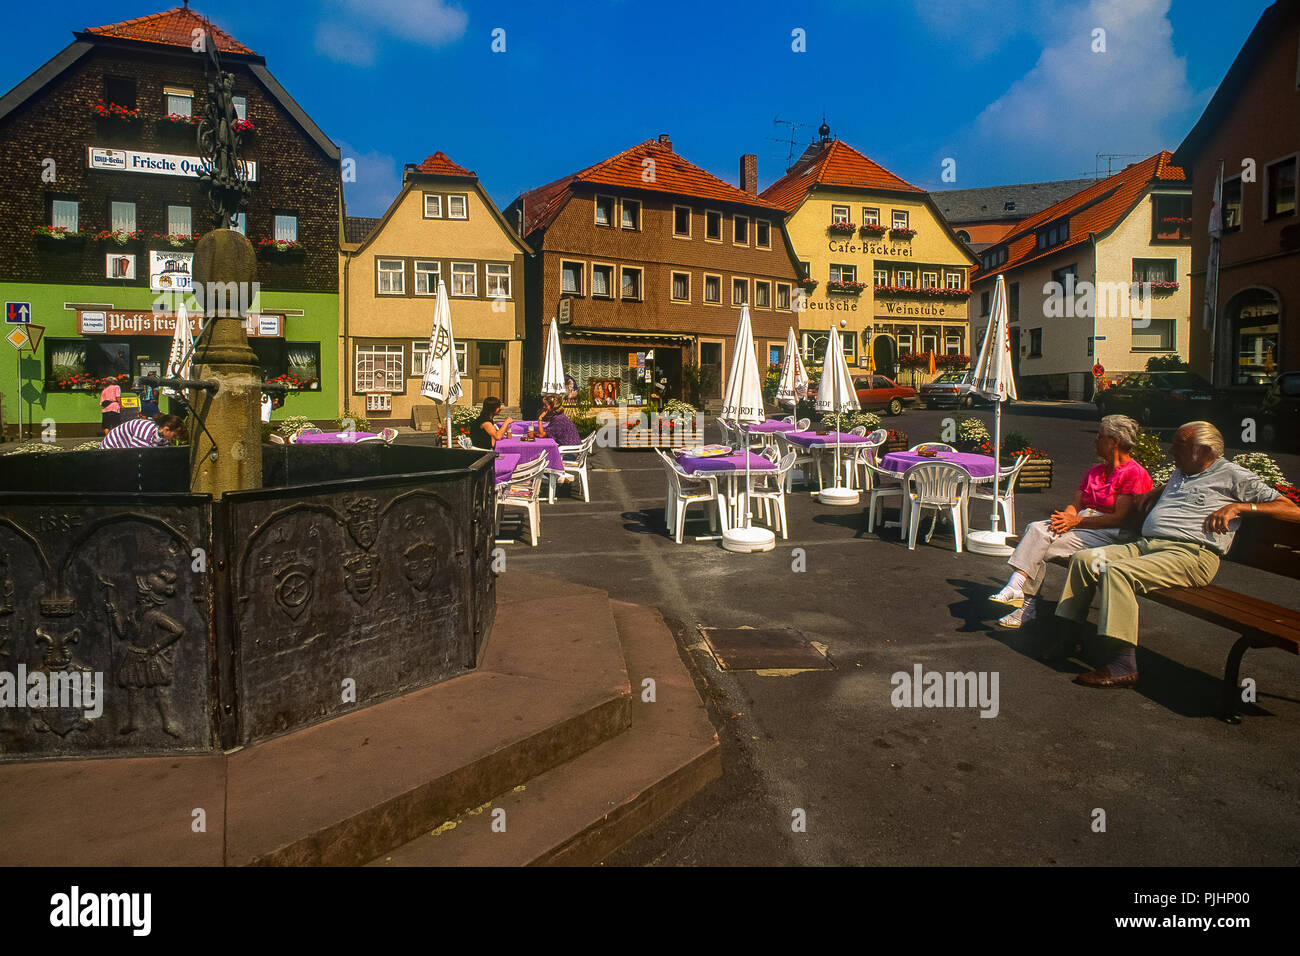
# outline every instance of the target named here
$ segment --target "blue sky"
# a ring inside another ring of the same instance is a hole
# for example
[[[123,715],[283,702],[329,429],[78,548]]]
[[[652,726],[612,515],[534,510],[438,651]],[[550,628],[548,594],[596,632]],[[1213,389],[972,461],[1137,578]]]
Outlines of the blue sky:
[[[735,184],[740,154],[757,153],[761,188],[784,173],[791,129],[773,120],[796,121],[796,156],[825,115],[834,134],[924,189],[958,188],[1092,175],[1098,153],[1146,155],[1177,146],[1205,105],[1268,2],[1259,0],[899,0],[813,2],[800,10],[788,2],[637,2],[630,0],[484,3],[418,0],[195,0],[192,6],[267,59],[268,68],[357,166],[357,182],[345,186],[349,215],[380,215],[397,190],[402,166],[440,150],[477,173],[497,204],[666,131],[681,155]],[[169,0],[63,0],[8,9],[0,88],[11,88],[72,40],[71,31],[166,10]],[[956,183],[941,182],[943,160],[955,159]],[[497,30],[504,31],[504,53],[491,50]],[[803,31],[805,51],[795,52],[795,30]],[[1098,29],[1104,30],[1105,52],[1094,51]]]

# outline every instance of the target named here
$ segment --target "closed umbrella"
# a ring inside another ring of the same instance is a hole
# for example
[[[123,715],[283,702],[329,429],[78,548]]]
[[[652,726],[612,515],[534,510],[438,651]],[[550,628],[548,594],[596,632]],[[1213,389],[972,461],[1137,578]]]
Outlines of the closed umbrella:
[[[997,500],[1000,474],[1000,423],[1003,402],[1017,398],[1012,366],[1010,334],[1004,278],[1000,273],[996,279],[988,325],[973,374],[973,383],[976,393],[995,403],[994,462],[994,481],[992,521],[992,531],[971,532],[967,536],[968,546],[979,553],[999,555],[1008,555],[1014,550],[1006,545],[1006,537],[1013,529],[1003,532],[999,531],[999,512]]]
[[[797,348],[794,329],[789,327],[786,346],[786,359],[776,393],[777,402],[790,403],[792,413],[794,413],[798,402],[806,398],[808,389],[808,375],[800,353]]]
[[[936,374],[937,370],[935,353],[932,349],[928,354],[927,371],[928,375],[932,376]]]
[[[447,447],[452,447],[452,432],[450,406],[458,400],[463,391],[460,382],[460,375],[456,360],[448,296],[444,281],[439,279],[435,302],[435,313],[430,342],[429,354],[420,392],[422,396],[444,403],[446,415]]]
[[[723,533],[723,547],[729,551],[744,552],[768,551],[775,547],[775,539],[771,530],[751,527],[749,501],[750,485],[749,442],[749,426],[763,422],[765,418],[761,385],[755,355],[751,323],[748,307],[742,306],[737,328],[731,369],[720,415],[722,421],[743,429],[744,437],[742,453],[745,457],[744,523]]]
[[[567,390],[559,340],[557,323],[553,320],[550,325],[545,352],[543,366],[541,396],[567,396]]]
[[[188,379],[194,345],[188,314],[183,302],[178,302],[176,310],[176,323],[165,376],[184,379]],[[167,389],[167,395],[179,398],[183,397],[182,392],[172,389]]]
[[[855,505],[859,499],[859,493],[840,484],[840,417],[844,411],[858,411],[860,406],[845,357],[840,333],[832,327],[829,335],[828,344],[814,407],[824,413],[835,413],[836,420],[835,486],[820,493],[819,499],[823,504],[840,505]]]

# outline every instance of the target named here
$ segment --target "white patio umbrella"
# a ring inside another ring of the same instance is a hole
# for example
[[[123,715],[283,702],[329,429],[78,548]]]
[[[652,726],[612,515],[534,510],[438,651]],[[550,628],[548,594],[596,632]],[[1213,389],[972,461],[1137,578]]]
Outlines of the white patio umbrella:
[[[742,451],[745,456],[745,500],[743,525],[730,529],[723,534],[723,547],[730,551],[746,553],[772,550],[775,545],[774,535],[769,529],[751,527],[749,501],[750,485],[749,444],[749,426],[765,421],[762,392],[755,355],[751,323],[748,307],[742,306],[736,332],[732,364],[722,408],[719,416],[722,421],[743,429],[744,439]]]
[[[546,396],[554,395],[563,397],[567,394],[567,390],[556,321],[552,320],[546,345],[543,365],[541,395]]]
[[[797,348],[794,327],[789,327],[786,346],[786,359],[776,393],[777,402],[790,403],[792,414],[795,412],[798,402],[806,398],[808,387],[808,375],[801,356]]]
[[[999,531],[999,512],[997,500],[1000,471],[1000,427],[1002,402],[1018,398],[1013,375],[1009,325],[1004,277],[1000,273],[996,279],[988,325],[975,367],[973,382],[976,392],[995,403],[994,462],[994,495],[992,515],[992,530],[969,532],[967,536],[968,548],[979,553],[1004,556],[1011,554],[1013,549],[1006,545],[1006,537],[1013,529],[1006,532]]]
[[[178,302],[176,310],[176,323],[168,361],[163,377],[175,377],[188,380],[194,344],[191,327],[187,311],[183,302]],[[180,398],[184,394],[174,389],[166,389],[167,394]]]
[[[844,411],[858,411],[860,406],[844,354],[840,333],[833,327],[829,333],[828,343],[814,407],[823,413],[833,412],[836,417],[835,487],[823,489],[819,496],[820,503],[831,505],[853,505],[859,502],[859,492],[841,485],[840,460],[841,455],[839,419]]]
[[[445,403],[447,433],[447,447],[452,447],[451,406],[463,393],[456,359],[448,296],[444,281],[439,279],[435,302],[435,314],[431,334],[429,354],[420,392],[422,396]]]

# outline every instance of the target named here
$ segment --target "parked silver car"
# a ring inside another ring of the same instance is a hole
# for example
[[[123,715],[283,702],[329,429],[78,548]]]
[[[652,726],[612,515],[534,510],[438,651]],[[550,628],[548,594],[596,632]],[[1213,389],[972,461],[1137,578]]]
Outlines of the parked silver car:
[[[918,390],[921,407],[954,407],[970,408],[977,404],[987,404],[987,400],[975,394],[973,383],[973,372],[948,372],[931,382],[920,386]]]

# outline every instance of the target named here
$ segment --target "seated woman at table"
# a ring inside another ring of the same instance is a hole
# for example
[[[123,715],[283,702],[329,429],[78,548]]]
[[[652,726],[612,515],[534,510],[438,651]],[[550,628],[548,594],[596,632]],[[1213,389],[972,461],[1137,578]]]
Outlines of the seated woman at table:
[[[493,418],[502,405],[501,399],[494,397],[488,397],[484,400],[480,414],[471,433],[475,437],[476,441],[481,438],[482,433],[486,433],[490,440],[490,447],[494,447],[498,440],[509,437],[512,420],[508,416],[500,426],[494,425]]]
[[[561,446],[570,446],[579,445],[581,441],[576,425],[564,414],[562,398],[548,395],[543,401],[543,410],[539,418],[539,432],[542,437],[552,438]]]
[[[1136,500],[1152,488],[1152,481],[1144,467],[1130,456],[1141,429],[1135,420],[1119,414],[1103,417],[1096,441],[1097,456],[1103,461],[1086,472],[1070,505],[1053,513],[1050,519],[1029,524],[1008,563],[1015,571],[1005,586],[992,597],[992,601],[1019,607],[998,621],[1002,627],[1015,628],[1034,620],[1037,610],[1037,593],[1042,583],[1048,559],[1057,556],[1067,557],[1082,549],[1114,544],[1136,536],[1135,531],[1126,527],[1137,515]]]

